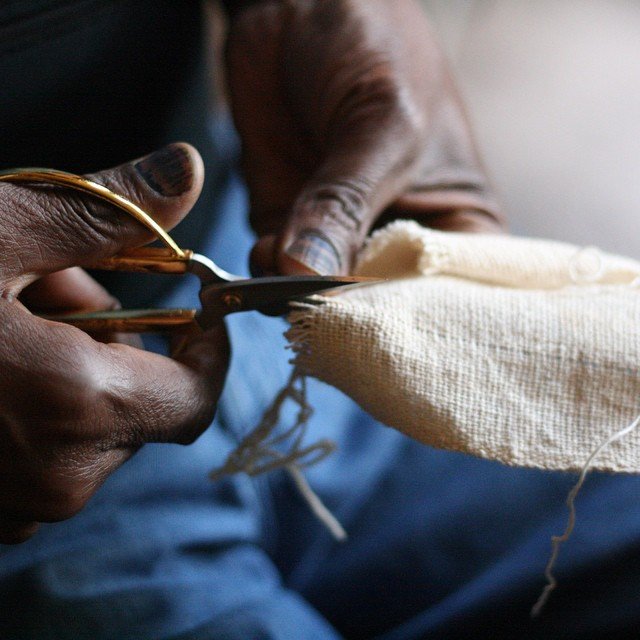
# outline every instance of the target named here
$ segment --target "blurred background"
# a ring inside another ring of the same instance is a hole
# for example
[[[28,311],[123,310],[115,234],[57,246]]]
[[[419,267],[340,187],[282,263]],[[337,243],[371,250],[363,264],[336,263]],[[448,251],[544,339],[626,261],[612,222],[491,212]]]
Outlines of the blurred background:
[[[640,258],[640,2],[635,0],[424,0],[424,6],[441,38],[466,100],[488,168],[508,213],[513,232],[589,244]]]

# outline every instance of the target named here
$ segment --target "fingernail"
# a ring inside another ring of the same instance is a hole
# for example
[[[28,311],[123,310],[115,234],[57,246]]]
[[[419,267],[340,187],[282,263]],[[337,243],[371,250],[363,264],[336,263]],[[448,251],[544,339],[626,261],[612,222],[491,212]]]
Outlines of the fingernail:
[[[150,187],[158,193],[164,196],[173,197],[181,195],[190,189],[194,180],[193,166],[189,152],[180,144],[171,144],[143,158],[135,164],[136,169]]]
[[[286,255],[320,275],[332,275],[342,272],[342,263],[339,252],[329,238],[321,232],[314,230],[304,230],[285,250]]]

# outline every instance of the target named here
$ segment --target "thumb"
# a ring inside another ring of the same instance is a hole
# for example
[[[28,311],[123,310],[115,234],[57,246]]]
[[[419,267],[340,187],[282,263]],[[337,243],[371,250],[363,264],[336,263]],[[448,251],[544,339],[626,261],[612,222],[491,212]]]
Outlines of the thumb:
[[[348,273],[352,266],[353,257],[359,248],[368,230],[367,222],[369,206],[363,191],[341,183],[322,182],[322,183],[310,184],[296,201],[287,225],[277,247],[277,260],[278,270],[284,273],[317,273],[322,275],[341,274]]]
[[[354,259],[382,206],[376,206],[374,192],[361,180],[341,177],[333,180],[324,178],[312,179],[305,187],[291,208],[283,230],[278,236],[266,235],[259,239],[251,253],[251,265],[255,276],[260,273],[307,274],[332,275],[349,273]]]
[[[398,136],[390,140],[387,133],[372,137],[363,126],[343,139],[340,144],[334,144],[331,151],[317,170],[301,189],[290,210],[283,229],[276,239],[264,238],[256,245],[253,257],[255,262],[265,264],[263,257],[270,244],[273,249],[273,265],[277,271],[287,274],[314,273],[325,275],[350,273],[357,253],[379,214],[402,192],[408,183],[414,160],[413,149],[398,141],[406,138]]]
[[[153,234],[137,221],[113,206],[89,194],[81,193],[62,187],[0,183],[0,240],[7,249],[0,258],[0,271],[6,287],[19,290],[28,283],[41,275],[76,265],[89,265],[99,259],[113,255],[123,248],[138,246],[153,240]],[[204,171],[201,158],[194,148],[184,143],[174,143],[140,159],[86,177],[129,199],[146,211],[164,228],[171,228],[185,216],[196,201],[202,187]]]

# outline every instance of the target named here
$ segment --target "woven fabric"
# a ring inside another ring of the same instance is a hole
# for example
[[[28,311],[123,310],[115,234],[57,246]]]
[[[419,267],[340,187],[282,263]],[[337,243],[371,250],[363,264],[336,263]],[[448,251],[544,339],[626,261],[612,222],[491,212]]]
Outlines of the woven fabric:
[[[633,419],[640,409],[640,325],[640,262],[562,243],[505,236],[444,233],[428,230],[412,222],[399,221],[376,233],[363,253],[357,273],[390,278],[384,283],[358,288],[317,304],[303,305],[289,317],[292,326],[288,334],[300,370],[342,390],[378,420],[426,444],[521,466],[572,470],[580,468],[597,445]],[[640,431],[635,431],[600,453],[593,467],[611,471],[640,472]]]

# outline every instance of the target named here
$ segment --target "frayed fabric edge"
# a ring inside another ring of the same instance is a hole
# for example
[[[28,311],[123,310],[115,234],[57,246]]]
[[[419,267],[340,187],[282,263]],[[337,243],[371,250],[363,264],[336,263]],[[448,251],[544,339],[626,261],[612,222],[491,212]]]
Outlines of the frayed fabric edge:
[[[251,477],[277,469],[283,469],[288,473],[302,497],[318,520],[325,526],[336,540],[343,541],[347,539],[347,533],[340,523],[312,489],[301,470],[321,462],[336,449],[335,443],[327,439],[322,439],[310,445],[303,443],[312,409],[307,400],[306,377],[294,366],[289,380],[277,395],[270,407],[264,413],[259,423],[238,445],[229,455],[223,465],[210,473],[210,479],[214,481],[226,476],[244,472]],[[276,433],[283,405],[287,400],[291,400],[297,404],[299,408],[294,424],[280,433]]]

